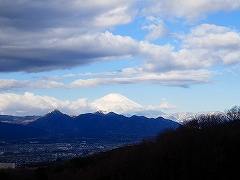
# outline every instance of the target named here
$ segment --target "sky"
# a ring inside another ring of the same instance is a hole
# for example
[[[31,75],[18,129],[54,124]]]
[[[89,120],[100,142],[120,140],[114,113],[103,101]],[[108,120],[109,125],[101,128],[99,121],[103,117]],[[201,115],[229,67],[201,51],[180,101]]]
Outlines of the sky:
[[[240,0],[109,0],[0,0],[0,114],[23,115],[42,115],[52,109],[58,109],[66,113],[79,114],[97,110],[93,103],[107,95],[114,93],[126,97],[146,109],[161,111],[165,113],[215,111],[224,111],[236,105],[240,105],[240,98],[239,94],[240,86],[240,25],[239,21],[240,13]]]

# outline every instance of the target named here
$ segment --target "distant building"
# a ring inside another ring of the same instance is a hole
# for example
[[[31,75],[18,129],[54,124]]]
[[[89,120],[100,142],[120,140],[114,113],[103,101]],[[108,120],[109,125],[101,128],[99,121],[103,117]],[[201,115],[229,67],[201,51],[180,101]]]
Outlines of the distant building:
[[[7,168],[15,169],[15,163],[0,163],[0,169],[9,169]]]

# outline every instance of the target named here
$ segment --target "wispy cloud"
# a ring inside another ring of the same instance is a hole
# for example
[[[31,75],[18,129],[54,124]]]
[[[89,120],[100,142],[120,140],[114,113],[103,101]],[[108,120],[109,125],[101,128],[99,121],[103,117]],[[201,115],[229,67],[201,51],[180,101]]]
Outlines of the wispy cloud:
[[[186,0],[160,0],[162,1],[154,0],[149,0],[147,4],[143,11],[144,14],[154,14],[162,18],[171,18],[169,19],[178,18],[182,18],[186,20],[188,22],[192,22],[197,20],[195,19],[203,18],[204,14],[214,13],[220,11],[230,11],[235,10],[240,8],[240,2],[235,0],[207,0],[209,1],[197,0],[192,1]]]
[[[31,82],[26,80],[25,81],[21,81],[13,79],[0,79],[0,90],[15,90],[27,87],[31,84]]]
[[[146,39],[150,40],[154,40],[158,38],[170,35],[170,33],[166,26],[162,20],[154,17],[152,16],[146,17],[147,21],[142,27],[143,30],[147,30],[150,31],[148,35],[147,34]]]
[[[75,88],[83,88],[101,85],[111,85],[134,84],[140,83],[153,84],[158,84],[168,86],[190,87],[193,84],[197,84],[214,83],[211,79],[213,72],[202,69],[201,70],[171,71],[164,73],[147,73],[139,72],[133,75],[129,76],[125,75],[125,77],[123,72],[117,77],[108,77],[96,78],[78,79],[68,83],[61,82],[61,78],[59,81],[47,80],[48,79],[43,80],[31,81],[33,82],[27,80],[23,81],[3,79],[0,80],[1,84],[0,86],[0,90],[8,90],[29,89],[27,88],[36,89],[47,89],[70,88],[68,89]]]
[[[167,100],[163,98],[162,101],[163,99],[163,101],[160,106],[160,109],[167,110],[169,110],[179,108],[177,106],[170,104]]]

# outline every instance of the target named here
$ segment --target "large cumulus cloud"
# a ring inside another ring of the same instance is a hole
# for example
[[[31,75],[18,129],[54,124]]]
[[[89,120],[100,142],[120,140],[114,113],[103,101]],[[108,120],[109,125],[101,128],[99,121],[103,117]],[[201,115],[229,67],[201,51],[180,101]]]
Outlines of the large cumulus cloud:
[[[187,87],[192,84],[199,84],[212,82],[211,78],[215,72],[205,69],[213,66],[224,65],[236,65],[240,64],[240,54],[239,50],[240,38],[240,34],[237,30],[211,24],[202,24],[195,27],[187,34],[182,34],[177,37],[182,41],[181,47],[177,49],[172,45],[165,45],[161,46],[144,41],[139,42],[128,36],[115,35],[107,31],[105,33],[85,34],[75,38],[71,38],[64,40],[57,40],[48,44],[48,49],[41,55],[47,58],[51,57],[48,62],[45,58],[38,61],[34,59],[33,51],[29,51],[29,54],[22,50],[18,52],[24,56],[29,56],[29,58],[15,61],[2,61],[3,66],[0,67],[3,71],[9,68],[14,68],[18,70],[22,68],[29,71],[49,70],[52,68],[62,68],[71,67],[77,65],[90,63],[96,61],[107,61],[122,57],[137,57],[142,59],[142,63],[136,66],[123,69],[117,72],[105,72],[104,78],[100,73],[94,77],[75,80],[68,84],[64,84],[61,80],[57,81],[49,80],[39,80],[34,82],[10,80],[2,79],[1,90],[22,88],[26,87],[35,88],[72,88],[87,87],[97,85],[117,84],[150,83],[172,86],[178,86]],[[59,56],[50,55],[54,52],[49,49],[59,49]],[[10,51],[3,51],[2,54],[9,54],[10,57],[16,55]],[[86,77],[93,75],[90,72]],[[65,53],[68,49],[71,53]],[[40,53],[37,57],[41,57]]]
[[[12,93],[8,93],[0,94],[0,101],[5,103],[0,103],[0,114],[21,115],[19,116],[26,115],[43,115],[49,111],[54,109],[58,109],[68,114],[77,115],[84,113],[93,112],[100,110],[109,112],[112,111],[116,113],[132,115],[136,113],[144,113],[144,115],[149,115],[149,112],[155,111],[158,115],[162,113],[161,110],[172,109],[177,107],[170,104],[165,100],[160,106],[143,106],[136,103],[132,101],[121,95],[116,95],[122,98],[114,100],[112,97],[108,98],[107,96],[112,96],[111,94],[96,100],[94,102],[90,102],[85,98],[81,98],[74,101],[66,101],[60,100],[50,96],[40,96],[26,91],[23,95],[19,94]]]
[[[112,56],[122,56],[122,53],[112,53],[113,49],[118,47],[109,48],[111,44],[105,43],[112,43],[111,39],[107,40],[107,36],[97,33],[107,28],[131,22],[137,11],[131,6],[135,1],[122,1],[116,0],[103,2],[94,0],[89,1],[81,0],[59,1],[51,0],[47,1],[31,0],[22,0],[16,1],[10,0],[0,2],[0,56],[1,72],[10,72],[19,71],[32,72],[47,71],[55,69],[70,68],[90,63],[96,61],[100,61]],[[97,46],[99,48],[96,52]],[[105,52],[110,52],[109,54]]]
[[[79,99],[75,101],[65,101],[59,100],[53,97],[47,96],[41,96],[28,92],[27,92],[22,95],[13,93],[8,93],[0,94],[0,98],[1,102],[5,102],[0,104],[0,112],[1,114],[22,115],[42,115],[49,111],[53,109],[59,109],[67,113],[72,114],[79,114],[93,111],[86,98]]]
[[[18,45],[0,46],[0,62],[1,64],[0,71],[4,72],[19,71],[32,72],[47,71],[57,69],[65,69],[88,64],[99,61],[104,61],[111,60],[122,57],[131,56],[136,54],[138,50],[136,41],[129,37],[115,36],[111,32],[106,31],[105,33],[101,33],[83,34],[72,37],[61,39],[54,37],[48,39],[46,38],[41,39],[31,42],[31,38],[27,44]],[[21,36],[18,44],[22,44],[20,42],[28,41],[28,38],[26,34],[26,38],[24,41]],[[17,37],[16,37],[13,44],[18,42]]]
[[[67,69],[79,66],[83,66],[94,62],[115,60],[123,58],[139,58],[141,63],[133,67],[121,69],[117,72],[110,72],[102,78],[101,76],[74,80],[67,84],[60,80],[56,81],[43,80],[34,82],[27,80],[23,81],[12,79],[1,79],[0,90],[9,90],[24,88],[66,88],[87,87],[96,85],[144,83],[151,83],[172,86],[176,86],[187,87],[192,84],[211,83],[214,72],[207,69],[217,65],[236,65],[240,63],[240,55],[239,48],[240,40],[239,36],[240,34],[237,30],[211,24],[201,24],[192,28],[190,32],[186,34],[175,33],[174,36],[179,42],[177,47],[173,44],[159,45],[144,40],[140,41],[128,36],[117,35],[110,32],[109,28],[119,25],[130,23],[133,19],[138,11],[134,5],[135,1],[123,1],[117,0],[104,2],[95,0],[87,1],[82,0],[58,1],[21,0],[17,1],[0,1],[0,72],[13,72],[17,71],[28,72],[36,72],[49,71],[57,69]],[[158,1],[152,0],[147,2],[145,6],[140,13],[145,14],[149,24],[142,25],[142,28],[151,31],[145,38],[151,40],[163,36],[171,35],[164,23],[164,19],[168,16],[192,20],[207,13],[217,12],[222,10],[229,11],[240,8],[240,1],[218,1],[214,0],[206,1]]]

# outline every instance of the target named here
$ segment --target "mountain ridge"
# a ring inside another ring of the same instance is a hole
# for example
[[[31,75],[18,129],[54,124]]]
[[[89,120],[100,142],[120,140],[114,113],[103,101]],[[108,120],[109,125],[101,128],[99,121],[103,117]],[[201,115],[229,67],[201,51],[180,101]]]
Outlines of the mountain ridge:
[[[128,114],[121,114],[128,117],[130,117],[135,115],[140,116],[144,116],[150,118],[155,118],[162,117],[166,119],[169,119],[176,122],[181,123],[191,120],[193,118],[205,115],[221,114],[225,114],[223,112],[217,111],[213,111],[193,112],[188,112],[168,113],[162,113],[164,112],[158,113],[160,111],[153,111],[153,113],[148,116],[146,114],[148,113],[143,111],[141,112],[137,112],[132,115]],[[37,119],[52,113],[52,112],[57,113],[61,113],[71,117],[75,117],[81,115],[81,114],[77,115],[68,114],[63,112],[63,111],[56,109],[52,109],[54,110],[51,110],[45,114],[41,116],[29,116],[31,115],[23,116],[4,115],[0,115],[0,122],[4,122],[16,124],[27,124],[36,120]],[[113,111],[110,111],[110,112],[102,110],[99,110],[91,113],[94,113],[107,114]],[[86,114],[87,113],[82,113],[82,114]]]
[[[198,112],[194,113],[188,112],[172,113],[168,114],[162,114],[161,116],[167,119],[169,119],[179,123],[182,123],[190,120],[194,118],[199,117],[206,115],[211,115],[224,114],[223,112],[217,111],[206,111],[202,112]]]
[[[110,112],[106,114],[99,112],[93,113],[89,113],[81,114],[77,116],[71,117],[57,110],[55,110],[50,113],[48,113],[42,117],[33,122],[29,122],[28,126],[39,128],[45,131],[56,134],[63,134],[67,135],[72,134],[85,134],[89,133],[98,134],[106,134],[110,133],[121,134],[136,134],[142,136],[155,135],[159,132],[167,128],[171,128],[176,129],[179,125],[179,124],[170,120],[165,119],[161,117],[155,119],[153,118],[149,118],[142,116],[134,116],[128,117],[114,113],[115,112]]]

